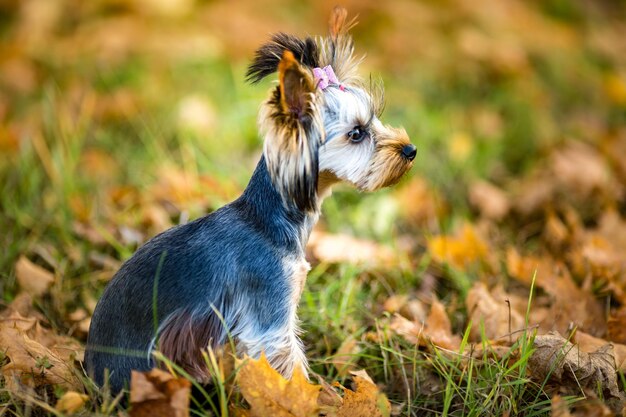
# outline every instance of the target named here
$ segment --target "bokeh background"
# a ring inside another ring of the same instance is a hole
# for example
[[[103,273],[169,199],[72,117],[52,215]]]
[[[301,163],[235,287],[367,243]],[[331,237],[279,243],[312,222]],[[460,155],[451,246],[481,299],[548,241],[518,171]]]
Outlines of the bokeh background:
[[[603,237],[619,251],[624,234],[626,167],[626,5],[625,1],[545,0],[296,1],[106,0],[0,0],[0,303],[9,303],[19,291],[15,267],[21,255],[55,274],[53,289],[38,304],[54,327],[83,341],[94,304],[112,273],[142,242],[166,228],[207,213],[234,199],[243,189],[259,157],[262,145],[256,129],[257,109],[274,82],[271,78],[255,86],[244,83],[244,74],[255,49],[278,31],[304,36],[326,34],[329,12],[339,2],[360,22],[353,30],[357,54],[366,55],[360,73],[385,82],[387,102],[383,122],[404,126],[419,150],[413,170],[396,188],[363,195],[342,186],[324,205],[317,246],[310,254],[315,264],[302,308],[312,360],[318,371],[334,369],[324,358],[336,352],[348,334],[359,340],[382,312],[398,309],[392,296],[413,297],[432,292],[446,301],[454,330],[462,331],[468,316],[462,302],[473,281],[507,282],[509,275],[498,268],[512,247],[524,253],[547,254],[566,263],[579,283],[589,272],[563,254],[572,248],[574,231],[604,225],[609,212],[617,234]],[[384,258],[374,269],[352,267],[355,262],[378,257]],[[461,230],[458,240],[436,240]],[[625,258],[618,257],[613,265],[623,271]],[[612,288],[626,288],[621,280]]]

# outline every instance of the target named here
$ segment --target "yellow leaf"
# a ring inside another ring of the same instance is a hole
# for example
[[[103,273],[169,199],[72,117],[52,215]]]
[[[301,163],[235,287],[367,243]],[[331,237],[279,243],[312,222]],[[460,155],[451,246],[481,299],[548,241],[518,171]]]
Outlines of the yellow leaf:
[[[605,77],[604,84],[604,89],[606,94],[611,101],[616,104],[621,105],[626,105],[626,82],[623,77],[617,74],[611,74]]]
[[[473,148],[473,141],[471,137],[466,133],[462,132],[458,132],[453,134],[449,141],[448,146],[448,152],[451,158],[452,159],[458,162],[462,162],[466,160],[472,152]]]
[[[266,357],[262,355],[258,360],[247,358],[242,365],[237,378],[242,394],[251,407],[250,412],[250,417],[310,417],[317,416],[319,411],[318,400],[320,386],[311,384],[307,380],[299,366],[296,366],[292,379],[287,380],[271,367]]]
[[[72,414],[82,409],[89,397],[87,395],[83,394],[73,391],[68,391],[58,400],[55,406],[56,410],[57,410],[63,413]]]
[[[466,264],[486,259],[488,252],[488,246],[479,236],[471,224],[465,224],[460,232],[455,236],[435,236],[428,241],[428,245],[429,251],[435,260],[439,262],[447,262],[460,269],[464,268]]]

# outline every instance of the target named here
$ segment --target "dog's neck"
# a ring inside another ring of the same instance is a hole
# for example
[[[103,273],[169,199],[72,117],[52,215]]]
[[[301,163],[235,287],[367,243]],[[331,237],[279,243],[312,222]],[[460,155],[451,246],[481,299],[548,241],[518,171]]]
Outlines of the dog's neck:
[[[331,187],[336,181],[330,177],[320,176],[318,191],[318,203],[315,211],[305,212],[297,208],[295,204],[285,203],[271,180],[264,157],[262,157],[257,166],[246,188],[240,198],[232,204],[242,211],[242,216],[253,223],[254,227],[276,246],[289,251],[303,254],[312,229],[318,220],[323,199],[329,195]]]

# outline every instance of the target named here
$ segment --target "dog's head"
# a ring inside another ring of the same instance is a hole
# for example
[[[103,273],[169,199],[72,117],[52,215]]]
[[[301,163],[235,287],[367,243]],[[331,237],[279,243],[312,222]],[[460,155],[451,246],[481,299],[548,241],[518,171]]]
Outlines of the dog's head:
[[[325,186],[338,181],[346,181],[361,190],[372,191],[397,182],[412,165],[416,152],[404,129],[383,125],[379,118],[384,105],[382,85],[366,85],[356,73],[360,59],[355,59],[353,41],[348,32],[355,22],[347,22],[345,9],[336,8],[331,16],[329,36],[317,39],[307,38],[303,40],[280,32],[257,51],[255,58],[247,73],[248,80],[255,83],[278,70],[280,83],[272,92],[271,96],[263,105],[259,119],[261,130],[265,137],[264,154],[271,178],[287,204],[294,203],[301,210],[317,210],[319,182],[323,180]]]

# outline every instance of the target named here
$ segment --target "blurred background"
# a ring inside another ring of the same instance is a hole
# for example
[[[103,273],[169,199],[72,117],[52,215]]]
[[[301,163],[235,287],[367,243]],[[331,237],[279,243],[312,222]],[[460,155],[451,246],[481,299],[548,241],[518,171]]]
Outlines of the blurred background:
[[[169,226],[200,216],[235,198],[243,190],[262,150],[256,127],[257,109],[274,82],[269,79],[255,86],[244,83],[244,74],[255,49],[278,30],[303,36],[327,34],[327,20],[336,1],[66,0],[0,1],[0,295],[7,302],[16,294],[14,262],[24,254],[63,277],[56,285],[66,293],[54,301],[53,317],[63,317],[76,306],[78,292],[88,310],[115,269],[145,240]],[[366,55],[360,73],[385,81],[387,102],[383,122],[404,126],[419,150],[413,171],[395,188],[365,196],[343,187],[325,202],[320,229],[371,240],[406,255],[403,269],[417,279],[437,251],[427,252],[429,236],[455,231],[467,221],[485,233],[501,249],[509,245],[538,248],[546,225],[557,228],[567,223],[568,213],[575,213],[583,225],[594,225],[608,208],[624,215],[624,185],[626,181],[626,2],[621,1],[409,0],[388,1],[340,1],[360,23],[353,29],[357,53]]]

